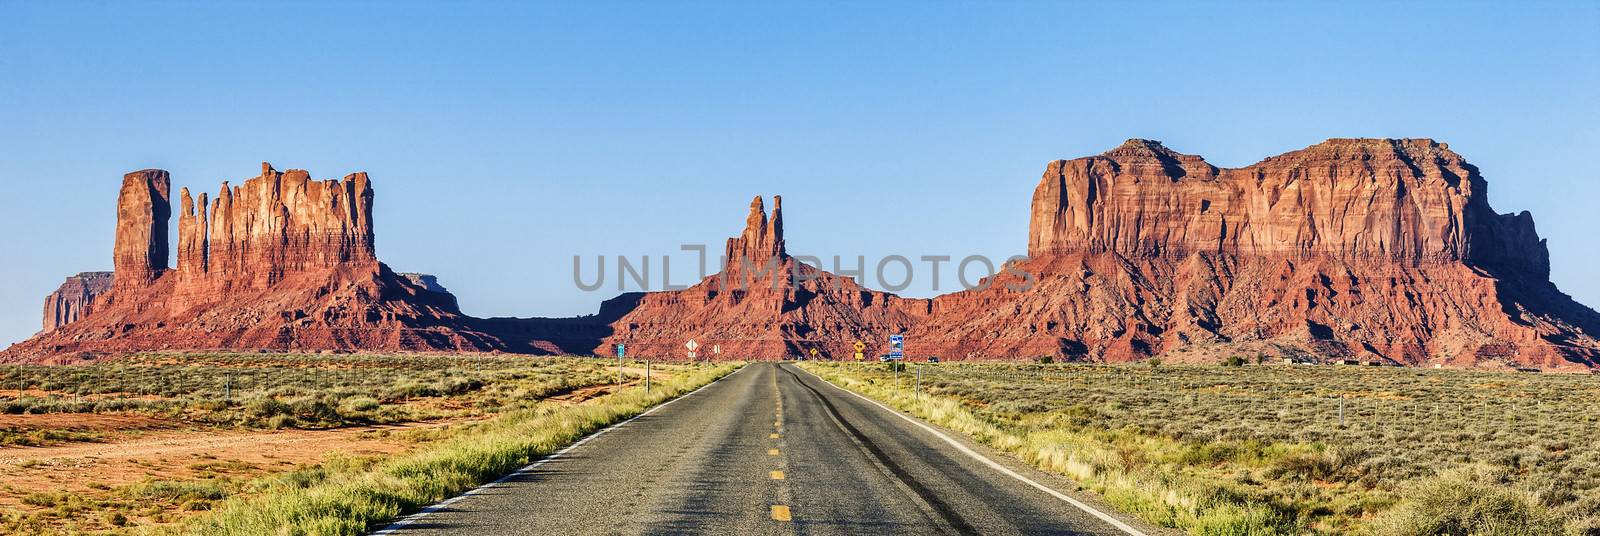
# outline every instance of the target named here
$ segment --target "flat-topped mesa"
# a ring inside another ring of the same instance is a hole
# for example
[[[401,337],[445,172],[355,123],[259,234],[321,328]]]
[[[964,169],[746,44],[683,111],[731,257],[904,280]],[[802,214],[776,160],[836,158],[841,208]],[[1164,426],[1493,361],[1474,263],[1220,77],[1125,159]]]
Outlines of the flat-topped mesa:
[[[1543,278],[1548,275],[1548,256],[1527,215],[1499,215],[1488,206],[1485,184],[1477,169],[1443,144],[1429,139],[1334,139],[1237,169],[1216,168],[1198,156],[1176,153],[1151,140],[1131,140],[1098,156],[1051,162],[1034,193],[1028,253],[1035,257],[1074,252],[1114,252],[1129,256],[1178,256],[1198,252],[1301,257],[1315,255],[1422,262],[1467,260],[1490,267],[1521,271]]]
[[[114,272],[83,272],[67,278],[61,286],[45,298],[43,314],[42,331],[49,332],[61,326],[74,322],[92,312],[102,296],[111,290]]]
[[[745,227],[740,236],[728,239],[723,257],[724,273],[730,276],[743,274],[744,267],[748,266],[752,271],[752,275],[763,273],[774,267],[781,267],[788,258],[783,237],[783,227],[781,207],[781,196],[774,196],[774,207],[770,220],[765,211],[762,197],[756,196],[751,203]]]
[[[293,169],[280,172],[263,162],[260,175],[232,188],[225,181],[217,197],[211,201],[209,218],[205,211],[206,197],[202,194],[198,208],[184,190],[179,235],[180,267],[186,280],[203,279],[259,288],[268,286],[295,272],[348,265],[376,265],[372,217],[373,190],[365,172],[353,173],[340,180],[313,181],[306,171]]]
[[[170,178],[168,172],[156,169],[147,169],[125,174],[119,194],[113,264],[116,273],[115,286],[130,291],[150,285],[168,268],[168,225],[171,214],[170,197]]]

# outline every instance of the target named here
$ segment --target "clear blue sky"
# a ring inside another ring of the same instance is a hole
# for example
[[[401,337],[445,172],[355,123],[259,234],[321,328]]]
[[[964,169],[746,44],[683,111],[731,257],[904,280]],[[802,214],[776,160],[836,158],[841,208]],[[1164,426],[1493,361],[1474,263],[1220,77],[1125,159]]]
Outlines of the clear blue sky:
[[[260,160],[330,178],[366,169],[377,187],[378,255],[396,269],[436,273],[472,315],[560,315],[589,314],[616,289],[582,293],[570,281],[572,255],[674,255],[678,275],[693,262],[677,244],[720,242],[738,231],[750,196],[784,194],[790,250],[825,255],[1009,255],[1025,251],[1029,197],[1047,160],[1098,153],[1130,137],[1153,138],[1229,167],[1336,137],[1431,137],[1445,141],[1482,169],[1498,211],[1531,210],[1551,247],[1555,282],[1584,303],[1600,305],[1600,283],[1594,279],[1600,199],[1600,2],[1542,3],[1529,7],[1483,3],[1145,3],[1085,4],[890,3],[780,4],[760,9],[710,4],[631,3],[532,6],[475,2],[440,4],[77,3],[0,1],[0,236],[6,237],[0,279],[0,343],[22,339],[39,328],[41,299],[72,272],[110,269],[115,197],[121,173],[152,166],[171,170],[177,185],[214,192],[219,182],[255,176]],[[931,295],[925,280],[910,295]]]

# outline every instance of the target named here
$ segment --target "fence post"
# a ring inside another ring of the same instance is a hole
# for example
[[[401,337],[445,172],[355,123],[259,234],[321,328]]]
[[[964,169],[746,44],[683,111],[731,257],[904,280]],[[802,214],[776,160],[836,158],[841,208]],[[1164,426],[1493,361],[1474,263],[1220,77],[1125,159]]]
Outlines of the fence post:
[[[1341,392],[1339,400],[1339,425],[1342,429],[1345,425],[1345,395]]]
[[[651,364],[650,360],[646,359],[644,363],[645,363],[645,391],[648,395],[651,390]]]
[[[916,370],[916,378],[914,391],[914,395],[916,399],[920,401],[920,386],[922,375],[922,371],[921,366],[922,365],[918,364]]]

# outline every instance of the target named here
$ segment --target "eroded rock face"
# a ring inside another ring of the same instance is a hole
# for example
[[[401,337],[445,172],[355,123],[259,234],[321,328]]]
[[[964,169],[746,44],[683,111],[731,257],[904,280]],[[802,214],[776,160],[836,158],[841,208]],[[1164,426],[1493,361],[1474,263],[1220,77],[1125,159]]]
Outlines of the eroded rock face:
[[[179,236],[180,266],[187,282],[205,280],[208,286],[267,288],[292,273],[376,262],[371,221],[373,193],[366,173],[354,173],[341,180],[315,181],[305,170],[278,171],[263,162],[260,175],[232,188],[225,181],[206,215],[204,193],[197,208],[190,199],[187,189],[183,189]]]
[[[102,296],[112,290],[113,272],[84,272],[67,278],[63,284],[45,298],[42,328],[43,332],[49,332],[59,327],[76,321],[91,312]]]
[[[115,271],[122,276],[115,281],[117,285],[132,289],[149,285],[168,268],[168,226],[171,215],[169,174],[165,170],[148,169],[125,174],[118,198],[116,233],[113,260]]]
[[[750,270],[752,277],[757,273],[767,270],[789,259],[782,233],[781,196],[774,196],[774,206],[771,219],[767,216],[762,198],[758,196],[753,199],[746,220],[746,226],[739,236],[728,239],[723,256],[723,273],[733,280]]]
[[[992,288],[937,297],[930,320],[915,327],[913,339],[927,351],[962,359],[1049,355],[1072,359],[1123,361],[1163,354],[1216,360],[1246,342],[1253,353],[1359,358],[1415,365],[1530,365],[1548,368],[1588,367],[1600,362],[1600,316],[1556,290],[1548,280],[1548,253],[1528,214],[1499,215],[1490,208],[1480,172],[1445,145],[1429,140],[1335,139],[1238,169],[1221,169],[1147,140],[1132,140],[1102,155],[1049,163],[1033,198],[1028,261],[1019,266],[1038,280],[1030,291],[1011,290],[1018,278],[1003,274]]]
[[[264,164],[260,175],[196,203],[182,191],[177,270],[165,268],[166,173],[153,170],[128,174],[120,197],[114,285],[104,296],[68,283],[47,303],[46,320],[57,328],[0,354],[10,360],[83,352],[224,348],[412,350],[425,349],[612,354],[615,343],[627,343],[629,356],[683,360],[689,338],[701,344],[701,358],[758,359],[800,355],[849,360],[859,339],[869,357],[882,352],[889,334],[906,333],[908,355],[949,359],[1028,359],[1046,355],[1068,360],[1127,361],[1159,355],[1174,361],[1212,361],[1237,354],[1466,367],[1530,366],[1574,370],[1600,367],[1600,314],[1572,300],[1548,281],[1548,253],[1528,214],[1498,214],[1490,208],[1480,172],[1443,144],[1427,140],[1335,139],[1238,169],[1219,168],[1151,141],[1133,140],[1101,155],[1049,163],[1033,197],[1027,260],[1009,265],[985,287],[927,299],[902,299],[802,263],[787,252],[780,199],[769,216],[760,197],[752,201],[742,233],[727,242],[720,272],[684,290],[625,294],[604,303],[598,315],[563,319],[472,319],[461,314],[453,297],[428,276],[393,273],[373,255],[372,190],[364,173],[333,181],[312,181],[304,171],[279,172]]]
[[[280,172],[263,163],[261,174],[233,188],[225,184],[207,214],[204,194],[198,207],[186,189],[182,190],[177,270],[166,270],[166,218],[170,216],[167,172],[152,169],[127,175],[119,199],[115,274],[111,292],[86,309],[68,304],[55,329],[10,348],[1,356],[8,360],[37,360],[70,354],[108,354],[165,349],[398,350],[496,350],[504,346],[497,338],[477,331],[457,307],[455,298],[427,276],[406,277],[396,274],[375,258],[371,223],[373,192],[365,173],[352,174],[341,180],[313,181],[304,170]],[[78,295],[74,288],[63,288],[74,300]]]
[[[1133,140],[1098,156],[1052,162],[1035,192],[1030,228],[1029,255],[1035,257],[1074,252],[1112,252],[1133,256],[1182,256],[1192,253],[1368,258],[1406,262],[1491,261],[1541,277],[1548,276],[1548,255],[1533,230],[1531,216],[1499,216],[1488,207],[1485,182],[1476,169],[1443,144],[1426,139],[1335,139],[1238,169],[1218,169],[1197,156],[1178,154],[1151,140]]]
[[[853,355],[853,340],[875,341],[885,333],[900,332],[913,322],[914,301],[863,288],[854,281],[802,263],[788,254],[783,237],[781,198],[775,197],[772,215],[769,219],[759,196],[751,204],[743,232],[728,240],[721,271],[684,290],[626,294],[605,302],[598,318],[609,325],[611,334],[592,352],[613,356],[615,343],[626,343],[630,356],[685,360],[688,351],[682,346],[691,338],[702,346],[698,353],[701,358],[746,359],[772,359],[809,354],[815,348],[819,358],[847,359]],[[714,347],[721,347],[720,357],[712,352]]]

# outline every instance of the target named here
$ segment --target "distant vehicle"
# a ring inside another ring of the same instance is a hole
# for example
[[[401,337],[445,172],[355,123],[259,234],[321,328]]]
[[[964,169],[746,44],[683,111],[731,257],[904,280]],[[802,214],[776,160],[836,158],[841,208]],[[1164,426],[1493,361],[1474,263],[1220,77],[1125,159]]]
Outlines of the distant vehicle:
[[[941,359],[937,356],[930,356],[927,360],[928,363],[939,363]]]
[[[880,362],[889,362],[895,360],[895,358],[888,354],[884,354],[879,356]]]

